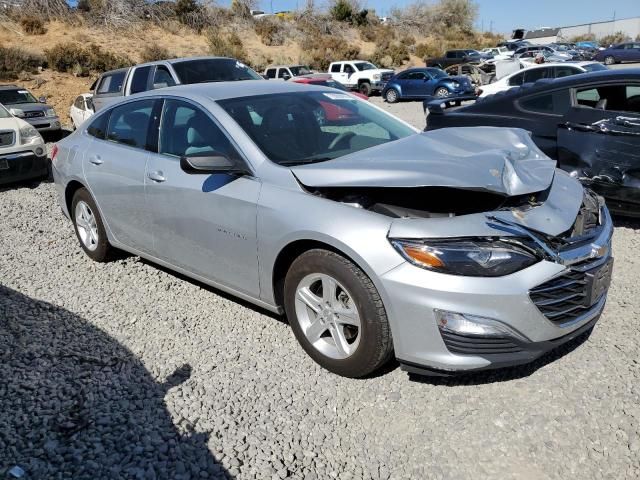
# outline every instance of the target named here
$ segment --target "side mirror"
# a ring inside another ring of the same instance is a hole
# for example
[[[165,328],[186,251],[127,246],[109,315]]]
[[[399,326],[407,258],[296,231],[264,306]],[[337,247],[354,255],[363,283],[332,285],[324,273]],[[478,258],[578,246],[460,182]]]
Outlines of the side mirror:
[[[44,96],[40,96],[38,99],[39,102],[45,104],[46,102],[46,97]]]
[[[248,173],[245,169],[239,168],[238,165],[226,156],[220,153],[214,152],[210,154],[199,156],[192,156],[186,157],[184,156],[180,158],[180,165],[183,171],[192,174],[206,174],[219,173],[242,174]]]

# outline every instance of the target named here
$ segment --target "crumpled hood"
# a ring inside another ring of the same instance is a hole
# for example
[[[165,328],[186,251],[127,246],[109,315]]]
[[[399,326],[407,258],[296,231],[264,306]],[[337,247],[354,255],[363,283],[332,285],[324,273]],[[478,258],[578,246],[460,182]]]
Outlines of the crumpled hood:
[[[462,127],[437,130],[410,136],[403,139],[364,150],[326,162],[293,167],[292,171],[301,183],[308,187],[416,187],[435,186],[494,192],[508,196],[528,194],[545,190],[553,181],[556,163],[543,154],[534,144],[528,132],[521,129],[509,129],[490,127]]]

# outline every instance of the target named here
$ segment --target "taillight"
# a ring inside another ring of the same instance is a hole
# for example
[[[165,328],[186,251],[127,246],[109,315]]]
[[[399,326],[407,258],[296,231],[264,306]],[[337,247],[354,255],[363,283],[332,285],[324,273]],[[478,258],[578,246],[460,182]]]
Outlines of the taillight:
[[[56,143],[54,145],[51,151],[51,161],[54,162],[58,153],[59,149]]]

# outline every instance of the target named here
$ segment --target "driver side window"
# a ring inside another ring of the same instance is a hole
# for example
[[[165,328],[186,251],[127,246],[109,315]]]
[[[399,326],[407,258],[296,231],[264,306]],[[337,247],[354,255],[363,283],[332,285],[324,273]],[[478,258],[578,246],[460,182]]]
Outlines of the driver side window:
[[[153,80],[153,88],[155,89],[173,86],[177,85],[167,68],[163,65],[159,65],[156,69]]]
[[[346,64],[343,69],[343,73],[346,73],[350,75],[354,73],[355,70],[354,69],[350,64]]]
[[[177,157],[191,157],[206,156],[216,154],[222,154],[231,159],[238,159],[239,155],[227,137],[211,118],[198,108],[191,104],[177,100],[166,100],[164,107],[160,132],[160,146],[159,153]]]

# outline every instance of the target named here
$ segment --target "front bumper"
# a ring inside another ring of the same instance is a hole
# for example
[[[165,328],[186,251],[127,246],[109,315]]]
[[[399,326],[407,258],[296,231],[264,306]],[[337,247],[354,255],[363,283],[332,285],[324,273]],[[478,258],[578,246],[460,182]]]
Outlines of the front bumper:
[[[57,131],[61,130],[61,125],[60,118],[57,116],[53,117],[46,117],[26,118],[22,119],[30,124],[40,132],[44,132]]]
[[[560,288],[555,298],[562,300],[555,312],[545,311],[545,300],[541,300],[532,293],[539,287],[555,284],[564,285],[564,276],[579,269],[587,273],[610,264],[612,221],[604,207],[603,228],[586,252],[584,246],[564,253],[567,260],[564,264],[544,260],[524,270],[502,277],[486,278],[446,275],[422,269],[406,263],[395,268],[380,277],[387,297],[387,313],[392,327],[396,357],[406,370],[426,374],[449,375],[529,363],[549,351],[571,340],[593,327],[603,311],[607,297],[608,283],[589,306],[576,306]],[[454,312],[466,315],[491,319],[507,327],[517,335],[494,338],[451,335],[438,328],[437,311]],[[591,245],[599,244],[608,247],[598,251],[603,255],[593,259]],[[554,318],[555,313],[569,308],[574,314]]]
[[[10,153],[0,153],[0,184],[8,184],[16,182],[44,177],[48,175],[49,169],[49,164],[45,150],[44,155],[38,156],[31,150],[24,150]]]

